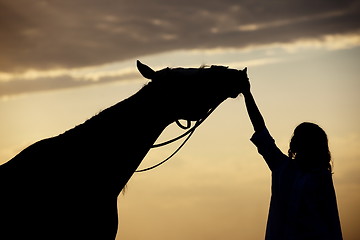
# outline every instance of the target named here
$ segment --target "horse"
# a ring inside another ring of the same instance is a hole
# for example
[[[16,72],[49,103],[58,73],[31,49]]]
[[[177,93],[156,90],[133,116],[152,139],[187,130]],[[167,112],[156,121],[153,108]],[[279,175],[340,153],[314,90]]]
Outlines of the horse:
[[[118,226],[117,198],[120,193],[156,140],[166,127],[178,120],[195,121],[202,119],[213,109],[228,98],[236,98],[241,92],[242,86],[248,79],[246,70],[231,69],[223,66],[216,66],[196,68],[166,68],[156,71],[137,60],[137,67],[142,76],[151,80],[132,96],[106,109],[79,125],[57,136],[41,140],[29,146],[0,167],[0,239],[115,239]]]

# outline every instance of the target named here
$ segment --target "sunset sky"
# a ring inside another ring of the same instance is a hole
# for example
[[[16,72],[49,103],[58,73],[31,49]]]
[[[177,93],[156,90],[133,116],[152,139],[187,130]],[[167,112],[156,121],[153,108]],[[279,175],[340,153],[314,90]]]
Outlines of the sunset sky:
[[[57,135],[79,124],[108,107],[136,93],[147,81],[136,70],[136,58],[158,70],[164,67],[198,67],[202,65],[221,65],[242,69],[247,66],[254,95],[270,131],[281,149],[286,153],[293,129],[300,123],[306,121],[316,122],[327,132],[335,166],[333,175],[344,238],[348,240],[356,240],[360,235],[360,64],[360,2],[353,0],[287,0],[271,1],[249,0],[193,1],[165,0],[148,1],[142,0],[56,0],[50,1],[0,0],[0,164],[8,161],[23,149],[41,139]],[[263,160],[249,140],[253,131],[244,106],[244,99],[240,96],[236,99],[228,99],[205,121],[181,151],[168,163],[150,172],[133,174],[125,194],[119,196],[119,227],[117,239],[127,240],[148,239],[196,240],[201,239],[254,240],[263,239],[270,199],[271,174]],[[140,167],[148,167],[166,158],[180,143],[159,149],[151,150]],[[158,141],[171,138],[183,132],[175,126],[169,126]]]

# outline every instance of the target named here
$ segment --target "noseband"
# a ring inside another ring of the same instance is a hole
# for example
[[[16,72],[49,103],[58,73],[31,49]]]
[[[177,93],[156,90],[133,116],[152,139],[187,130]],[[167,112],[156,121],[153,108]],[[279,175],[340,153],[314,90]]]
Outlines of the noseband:
[[[196,121],[195,125],[191,128],[191,121],[187,120],[186,126],[182,125],[179,120],[176,120],[176,123],[179,127],[180,128],[185,130],[188,129],[187,131],[179,136],[167,141],[158,144],[154,144],[151,148],[156,148],[161,147],[167,145],[187,136],[186,138],[180,146],[168,157],[164,160],[155,165],[152,166],[144,169],[134,171],[137,172],[143,172],[148,171],[157,167],[163,164],[172,158],[185,144],[190,138],[194,132],[209,116],[219,105],[219,104],[214,107],[214,108],[210,109],[204,117]]]

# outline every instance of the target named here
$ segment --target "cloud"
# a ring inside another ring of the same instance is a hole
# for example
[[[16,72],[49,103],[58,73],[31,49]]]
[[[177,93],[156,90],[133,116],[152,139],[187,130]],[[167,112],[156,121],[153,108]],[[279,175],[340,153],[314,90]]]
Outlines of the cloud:
[[[109,82],[124,80],[129,80],[139,78],[140,74],[136,72],[136,69],[124,68],[116,69],[112,68],[112,65],[106,65],[102,66],[74,69],[50,70],[41,71],[33,70],[25,71],[24,73],[12,74],[6,74],[0,75],[0,100],[7,100],[10,96],[33,92],[54,90],[78,87],[96,84],[111,83]]]
[[[163,0],[148,1],[142,0],[124,0],[120,1],[100,0],[80,0],[74,1],[42,0],[31,2],[24,0],[2,0],[0,4],[0,98],[30,92],[74,87],[107,82],[132,79],[139,77],[134,64],[135,58],[153,55],[159,55],[169,52],[194,54],[220,54],[242,50],[267,47],[282,48],[289,52],[295,52],[304,48],[342,49],[360,45],[360,4],[356,1],[317,0],[279,1],[244,0],[238,1],[233,0],[215,1],[195,0],[191,1]],[[227,64],[232,67],[256,66],[278,62],[282,59],[262,58],[238,63],[231,59]],[[184,68],[191,63],[184,63]]]
[[[359,2],[355,1],[302,0],[296,1],[269,1],[249,0],[235,1],[231,0],[217,1],[196,0],[192,1],[163,0],[149,1],[142,0],[104,1],[97,0],[57,1],[50,1],[3,0],[0,4],[0,34],[2,39],[0,43],[0,71],[4,73],[27,71],[29,69],[44,70],[64,68],[79,68],[126,60],[130,58],[169,51],[184,49],[241,48],[251,45],[278,43],[288,43],[303,38],[315,38],[335,34],[351,33],[360,30]]]
[[[151,67],[157,70],[167,67],[193,67],[202,64],[226,65],[232,68],[242,69],[246,66],[251,68],[264,65],[275,64],[289,59],[285,57],[273,53],[280,52],[291,54],[301,51],[324,50],[332,50],[345,49],[360,46],[360,34],[355,34],[346,34],[326,35],[321,38],[300,39],[294,42],[288,43],[275,43],[256,46],[252,45],[245,48],[225,48],[197,49],[173,51],[165,53],[157,54],[141,58],[145,63],[152,62]],[[22,72],[12,73],[0,73],[0,100],[6,100],[15,95],[41,91],[46,91],[85,86],[90,85],[108,83],[115,81],[123,81],[144,80],[136,68],[135,63],[135,58],[130,60],[88,67],[42,70],[30,69]],[[256,59],[251,53],[258,52]],[[203,63],[205,57],[208,61]],[[242,60],[238,61],[240,55]]]
[[[61,89],[78,87],[95,84],[109,83],[115,81],[126,81],[136,79],[142,79],[136,68],[134,63],[131,64],[135,66],[124,66],[125,63],[114,63],[97,66],[74,69],[42,70],[29,70],[21,73],[9,74],[0,74],[0,100],[7,100],[10,96],[40,91],[45,91]],[[280,59],[272,58],[264,58],[262,59],[258,59],[239,62],[228,62],[227,65],[233,68],[242,68],[246,66],[250,67],[274,63],[281,61]],[[193,51],[192,56],[199,56],[199,52]],[[167,66],[155,66],[155,69],[160,69]],[[188,66],[184,65],[181,67],[194,67],[190,65]],[[222,50],[218,52],[222,55]],[[125,65],[131,65],[129,63]]]

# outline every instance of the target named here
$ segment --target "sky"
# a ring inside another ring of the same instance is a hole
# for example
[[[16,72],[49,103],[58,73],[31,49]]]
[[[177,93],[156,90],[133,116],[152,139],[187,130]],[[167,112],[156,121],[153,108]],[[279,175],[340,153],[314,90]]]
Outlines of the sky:
[[[347,0],[326,0],[262,1],[258,0],[222,1],[125,0],[119,1],[102,0],[50,1],[0,0],[0,136],[0,163],[6,162],[27,146],[41,139],[57,135],[83,122],[100,111],[132,95],[146,83],[136,69],[136,58],[158,70],[164,67],[196,67],[215,64],[241,69],[247,66],[253,92],[268,127],[280,148],[286,153],[293,129],[303,121],[317,122],[327,132],[335,166],[333,175],[343,231],[344,239],[356,240],[360,233],[360,162],[360,126],[359,98],[360,82],[360,2]],[[150,172],[135,174],[129,182],[126,193],[119,196],[119,227],[117,239],[263,239],[270,198],[270,173],[261,157],[249,140],[253,132],[241,97],[227,100],[201,125],[187,144],[170,162]],[[167,157],[176,149],[175,145],[151,151],[140,166],[147,167]],[[165,140],[182,132],[174,126],[169,126],[158,141]]]

